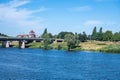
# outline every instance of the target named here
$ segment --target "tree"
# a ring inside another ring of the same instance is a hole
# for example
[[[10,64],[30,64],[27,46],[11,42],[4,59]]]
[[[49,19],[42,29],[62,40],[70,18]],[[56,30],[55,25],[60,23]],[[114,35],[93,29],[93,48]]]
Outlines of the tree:
[[[4,37],[8,37],[8,35],[0,33],[0,36]]]
[[[79,40],[82,42],[86,42],[87,40],[87,36],[85,32],[84,31],[82,35],[80,32],[79,36]]]
[[[120,33],[116,32],[117,33],[114,33],[113,37],[113,41],[120,41]]]
[[[83,42],[86,42],[87,40],[87,36],[85,32],[83,32]]]
[[[76,43],[76,41],[75,36],[70,34],[66,34],[65,37],[65,41],[67,42],[68,50],[69,51],[75,47]]]
[[[96,40],[97,33],[96,28],[97,27],[94,27],[91,37],[92,40]]]
[[[99,30],[99,32],[97,34],[96,40],[102,41],[103,39],[103,37],[102,26]]]
[[[106,31],[103,35],[103,40],[106,41],[112,41],[112,37],[113,37],[112,31],[108,31],[110,30]]]
[[[47,35],[47,29],[46,27],[42,35],[41,34],[42,39],[46,33]]]
[[[57,39],[58,35],[53,35],[53,38]]]
[[[58,38],[64,39],[65,35],[68,34],[75,35],[71,32],[61,32],[58,34]]]
[[[49,34],[45,33],[47,34],[44,34],[43,38],[44,44],[44,49],[49,49],[49,45],[51,41],[50,38]]]
[[[50,33],[48,33],[49,37],[52,38],[53,38],[53,35]]]
[[[76,32],[75,34],[76,44],[76,46],[79,46],[80,40],[79,41],[79,36]]]

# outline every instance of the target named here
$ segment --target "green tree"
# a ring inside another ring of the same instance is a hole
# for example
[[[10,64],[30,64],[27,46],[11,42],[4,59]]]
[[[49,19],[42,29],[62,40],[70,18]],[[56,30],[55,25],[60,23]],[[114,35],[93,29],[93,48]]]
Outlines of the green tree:
[[[99,33],[98,31],[96,39],[100,41],[104,40],[103,39],[103,37],[102,26],[99,30]]]
[[[71,32],[61,32],[59,33],[57,38],[65,39],[64,38],[67,33],[68,34],[75,35]]]
[[[79,40],[82,42],[86,42],[88,38],[87,39],[87,35],[84,31],[82,35],[80,32],[79,36]]]
[[[76,44],[76,46],[79,46],[80,43],[79,36],[76,32],[75,34]]]
[[[49,49],[49,45],[51,41],[50,38],[49,34],[44,34],[43,38],[44,44],[44,49]]]
[[[115,32],[117,33],[114,33],[113,37],[113,41],[120,41],[120,33],[119,32]]]
[[[4,37],[8,37],[8,35],[0,33],[0,36]]]
[[[42,39],[46,33],[47,35],[47,29],[46,27],[42,35],[41,34]]]
[[[96,28],[97,27],[94,27],[91,37],[92,40],[96,40],[97,33]]]
[[[49,37],[52,38],[53,38],[53,35],[50,33],[48,33]]]
[[[53,38],[56,39],[57,39],[58,35],[53,35]]]
[[[75,36],[70,34],[66,34],[65,37],[65,41],[67,42],[68,50],[69,51],[75,47],[76,43],[76,41]]]
[[[106,31],[103,35],[103,40],[106,41],[112,41],[112,37],[113,37],[112,31],[108,31],[110,30]]]

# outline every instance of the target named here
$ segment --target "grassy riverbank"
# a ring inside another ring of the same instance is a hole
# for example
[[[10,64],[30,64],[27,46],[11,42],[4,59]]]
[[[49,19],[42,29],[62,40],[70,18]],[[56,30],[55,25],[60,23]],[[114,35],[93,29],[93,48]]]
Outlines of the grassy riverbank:
[[[93,41],[89,42],[85,42],[80,44],[82,49],[84,50],[93,51],[107,52],[114,53],[120,53],[120,42],[116,42],[104,41]]]
[[[116,53],[120,53],[120,43],[111,42],[107,41],[90,41],[86,42],[81,42],[79,46],[81,46],[73,49],[73,50],[77,51],[81,50],[94,51],[107,52]],[[49,45],[49,49],[54,49],[63,50],[67,50],[67,44],[65,43],[53,43]],[[43,48],[44,46],[43,45],[45,44],[37,42],[33,42],[33,43],[28,44],[29,48]]]
[[[66,43],[53,43],[48,46],[50,50],[51,49],[55,49],[62,50],[67,50],[67,46]],[[34,42],[27,45],[28,46],[30,47],[28,48],[44,48],[44,43],[36,42]]]
[[[120,53],[120,42],[115,43],[117,42],[103,41],[90,41],[86,42],[81,42],[79,46],[81,46],[73,49],[75,51],[83,50],[88,51],[96,51],[105,52],[116,53]],[[64,43],[53,43],[49,45],[49,49],[65,50],[67,50],[67,45],[64,41]],[[38,42],[33,42],[25,45],[29,48],[44,48],[44,43],[40,42],[42,43]],[[13,47],[18,47],[18,42],[12,42],[11,45],[12,43]],[[1,47],[1,42],[0,45]]]
[[[116,53],[120,53],[120,44],[112,44],[114,45],[110,45],[100,49],[101,52],[105,52]]]

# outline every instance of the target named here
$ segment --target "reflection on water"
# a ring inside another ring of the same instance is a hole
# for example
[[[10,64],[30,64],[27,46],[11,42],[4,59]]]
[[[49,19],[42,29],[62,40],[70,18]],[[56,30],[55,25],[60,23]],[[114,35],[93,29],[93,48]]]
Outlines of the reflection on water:
[[[0,80],[10,80],[8,79],[15,80],[57,80],[80,80],[120,80],[120,55],[118,54],[108,54],[93,52],[82,51],[80,52],[72,52],[53,50],[49,50],[47,51],[39,49],[24,49],[10,48],[4,49],[6,48],[0,48]]]

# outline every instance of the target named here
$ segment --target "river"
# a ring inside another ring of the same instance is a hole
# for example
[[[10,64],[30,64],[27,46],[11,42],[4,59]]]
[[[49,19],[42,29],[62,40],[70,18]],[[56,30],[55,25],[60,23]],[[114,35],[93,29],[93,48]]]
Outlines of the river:
[[[84,51],[74,52],[70,52],[59,50],[47,50],[37,49],[33,49],[25,48],[27,49],[9,48],[0,48],[0,80],[120,80],[120,54],[113,54],[94,52]]]

